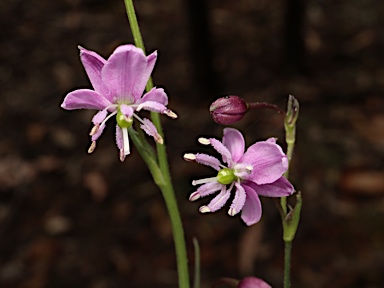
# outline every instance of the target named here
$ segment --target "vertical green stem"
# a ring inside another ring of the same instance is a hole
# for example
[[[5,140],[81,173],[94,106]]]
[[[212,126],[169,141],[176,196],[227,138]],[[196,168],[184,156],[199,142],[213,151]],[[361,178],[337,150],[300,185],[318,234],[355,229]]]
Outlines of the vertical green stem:
[[[285,241],[284,258],[284,288],[289,288],[291,287],[290,274],[291,256],[292,241]]]
[[[282,215],[283,231],[283,239],[285,244],[284,251],[284,288],[288,288],[291,286],[290,277],[291,256],[292,244],[293,238],[294,238],[299,221],[301,206],[301,197],[298,193],[297,200],[297,204],[294,209],[294,211],[288,211],[287,202],[287,197],[282,197],[280,201],[282,209],[285,213]],[[291,162],[292,157],[295,144],[296,132],[296,122],[298,117],[299,109],[299,104],[296,98],[291,95],[289,96],[287,112],[284,123],[285,133],[286,133],[287,153],[286,153],[288,160],[288,168],[284,175],[288,179]]]
[[[190,288],[186,246],[184,236],[184,232],[180,215],[170,175],[165,145],[157,144],[157,151],[159,166],[162,175],[161,180],[155,179],[153,172],[155,183],[159,186],[166,204],[171,221],[176,253],[178,271],[179,281],[179,288]],[[133,0],[124,0],[128,17],[134,40],[136,46],[140,48],[145,52],[145,49],[135,12],[133,2]],[[151,118],[159,134],[164,137],[159,114],[152,112],[151,114]],[[146,86],[146,90],[147,92],[153,88],[152,78],[150,78]]]

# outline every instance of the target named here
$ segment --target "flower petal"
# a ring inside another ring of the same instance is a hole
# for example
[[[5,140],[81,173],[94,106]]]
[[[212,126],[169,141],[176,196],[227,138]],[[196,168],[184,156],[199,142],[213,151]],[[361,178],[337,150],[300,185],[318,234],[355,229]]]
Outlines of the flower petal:
[[[230,152],[227,148],[227,147],[222,144],[219,140],[212,138],[208,140],[210,140],[210,143],[215,150],[222,155],[223,162],[227,163],[230,167],[232,163],[232,157]],[[231,166],[230,168],[232,168]]]
[[[236,193],[233,201],[228,212],[229,216],[233,216],[239,213],[243,207],[245,203],[246,199],[246,194],[244,188],[239,183],[235,183],[236,191]]]
[[[102,134],[106,126],[104,123],[102,124],[98,127],[96,132],[91,136],[91,140],[94,141],[96,141]]]
[[[242,135],[238,130],[231,128],[226,128],[222,131],[224,135],[222,141],[223,145],[227,147],[230,152],[232,156],[232,160],[233,162],[237,162],[241,157],[244,153],[245,149],[245,143],[244,139]]]
[[[261,141],[263,142],[258,142],[249,147],[245,153],[238,162],[249,164],[253,165],[253,169],[251,173],[246,179],[254,182],[257,184],[268,184],[274,182],[281,177],[283,173],[287,170],[288,166],[288,161],[287,157],[283,152],[280,146],[269,141]]]
[[[197,163],[209,166],[218,171],[220,170],[220,165],[221,165],[220,161],[216,158],[212,156],[205,154],[201,153],[197,153],[195,156],[196,158],[195,160]]]
[[[125,104],[123,104],[120,106],[120,110],[123,115],[127,118],[131,118],[134,112],[133,108],[132,107]]]
[[[90,81],[95,91],[102,95],[110,101],[112,102],[112,96],[110,91],[102,81],[101,73],[102,69],[107,62],[105,59],[95,52],[91,51],[79,46],[80,52],[80,58]]]
[[[222,208],[230,197],[230,191],[226,189],[225,185],[217,196],[213,198],[207,206],[208,207],[210,211],[208,212],[214,212]]]
[[[140,104],[144,102],[149,101],[157,102],[166,106],[168,105],[168,99],[167,95],[164,90],[165,89],[154,87],[140,99],[137,102],[136,100],[136,104]]]
[[[92,90],[86,89],[80,89],[71,92],[67,94],[61,106],[63,108],[67,110],[84,109],[91,109],[102,110],[108,106],[113,105],[110,101],[98,93]]]
[[[210,182],[202,185],[194,192],[191,194],[189,199],[190,201],[194,201],[200,198],[200,197],[204,197],[212,194],[220,190],[223,186],[224,185],[217,182]]]
[[[122,150],[123,148],[123,135],[122,130],[117,124],[116,126],[116,132],[115,136],[116,144],[119,150]]]
[[[107,116],[108,112],[107,110],[102,110],[98,112],[93,116],[92,120],[93,124],[99,124],[104,121],[104,120]]]
[[[154,112],[163,113],[163,112],[168,109],[162,104],[154,101],[147,101],[140,104],[139,105],[136,110],[137,111],[139,111],[143,109],[146,110]]]
[[[244,184],[242,184],[242,186],[245,190],[246,194],[246,201],[242,209],[241,217],[243,221],[244,221],[246,225],[250,226],[256,223],[260,220],[262,213],[262,208],[260,200],[256,192],[250,187]]]
[[[157,143],[163,144],[163,139],[159,133],[158,133],[157,129],[153,123],[148,119],[144,118],[143,120],[143,124],[140,125],[140,128],[144,130],[148,135],[153,137]]]
[[[141,97],[156,59],[156,54],[146,57],[141,49],[131,45],[122,45],[115,49],[107,61],[102,70],[102,78],[104,83],[108,83],[108,87],[117,95],[117,100],[131,104],[135,103],[135,100]]]
[[[290,182],[284,177],[280,177],[279,179],[272,183],[268,184],[259,185],[252,182],[247,182],[246,185],[247,185],[254,189],[258,195],[269,197],[285,197],[290,195],[294,192],[294,188]]]

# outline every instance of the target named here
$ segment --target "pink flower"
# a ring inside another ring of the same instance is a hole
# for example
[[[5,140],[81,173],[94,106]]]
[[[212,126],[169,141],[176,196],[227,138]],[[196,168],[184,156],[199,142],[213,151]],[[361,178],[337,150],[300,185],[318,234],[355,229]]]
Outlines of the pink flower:
[[[237,288],[272,288],[269,284],[262,280],[262,279],[254,277],[246,277],[241,280],[238,285]]]
[[[116,144],[120,151],[120,158],[122,162],[125,158],[130,153],[128,130],[136,119],[141,123],[140,127],[157,142],[162,144],[163,140],[153,123],[147,119],[141,119],[135,112],[142,110],[147,110],[165,114],[172,118],[177,118],[177,115],[166,107],[168,103],[168,98],[163,89],[155,88],[143,95],[144,90],[155,64],[157,56],[157,51],[146,57],[142,50],[132,45],[123,45],[116,48],[107,61],[95,52],[80,47],[80,57],[85,70],[89,78],[94,90],[86,89],[78,89],[67,94],[61,106],[63,108],[67,110],[82,109],[92,109],[99,110],[92,119],[94,126],[90,133],[92,139],[92,143],[88,151],[92,153],[96,146],[96,141],[101,135],[105,127],[107,120],[115,115],[117,121],[116,130]]]
[[[288,180],[282,176],[288,167],[288,160],[280,146],[276,144],[276,139],[272,138],[265,141],[257,142],[249,147],[245,153],[245,141],[242,135],[238,130],[231,128],[225,128],[222,142],[213,138],[208,139],[200,137],[199,142],[206,145],[211,145],[217,152],[221,154],[224,165],[215,157],[200,153],[194,154],[188,153],[184,155],[184,159],[188,161],[194,161],[211,167],[219,172],[215,177],[197,180],[192,181],[192,185],[201,185],[197,190],[190,195],[190,201],[194,201],[200,198],[219,192],[207,205],[201,206],[199,210],[201,213],[214,212],[222,208],[230,197],[234,189],[235,193],[232,203],[228,211],[229,216],[233,216],[237,214],[241,211],[241,219],[249,226],[258,222],[261,218],[262,210],[259,195],[270,197],[282,197],[291,195],[295,190]]]

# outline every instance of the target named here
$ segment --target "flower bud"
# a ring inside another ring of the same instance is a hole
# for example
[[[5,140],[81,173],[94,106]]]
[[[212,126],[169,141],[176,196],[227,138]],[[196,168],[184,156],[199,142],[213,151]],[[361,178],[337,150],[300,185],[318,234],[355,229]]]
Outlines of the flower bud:
[[[232,124],[240,120],[244,116],[248,109],[247,103],[241,98],[237,96],[226,96],[218,99],[211,104],[210,108],[210,112],[214,121],[219,124],[225,125]]]

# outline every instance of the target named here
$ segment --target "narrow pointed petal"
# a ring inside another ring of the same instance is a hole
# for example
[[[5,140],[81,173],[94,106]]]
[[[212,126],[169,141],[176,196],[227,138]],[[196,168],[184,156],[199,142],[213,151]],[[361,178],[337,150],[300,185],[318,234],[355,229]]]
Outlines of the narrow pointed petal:
[[[225,187],[223,187],[220,193],[210,201],[210,203],[205,207],[209,208],[210,211],[208,212],[214,212],[222,208],[230,197],[230,191],[225,189],[227,188]]]
[[[93,135],[92,135],[91,139],[92,141],[96,141],[102,134],[106,125],[105,124],[101,124],[97,129]]]
[[[115,136],[116,144],[119,150],[123,150],[123,137],[122,130],[117,124],[116,127],[116,132]]]
[[[102,96],[98,93],[92,90],[86,89],[80,89],[71,92],[67,94],[61,106],[63,108],[67,110],[84,109],[89,109],[102,110],[108,106],[113,105],[109,100]]]
[[[143,124],[140,125],[140,128],[144,130],[148,135],[153,137],[157,143],[162,144],[163,144],[163,139],[159,133],[158,133],[156,128],[154,124],[148,119],[144,118],[143,120]]]
[[[206,154],[198,153],[195,155],[196,159],[195,160],[197,163],[209,166],[218,171],[220,170],[220,165],[221,165],[220,161],[216,158]]]
[[[148,61],[142,50],[132,45],[125,45],[117,47],[105,64],[102,70],[102,79],[104,83],[108,83],[109,90],[112,90],[113,94],[117,95],[117,101],[123,101],[129,104],[135,103],[135,100],[142,96],[145,86],[141,83],[146,83],[149,76],[147,72]]]
[[[245,189],[239,183],[235,183],[236,191],[234,199],[232,203],[228,212],[229,216],[233,216],[239,213],[242,209],[244,205],[246,200],[246,196]]]
[[[245,143],[244,139],[242,135],[238,130],[231,128],[225,128],[223,133],[224,133],[223,139],[222,141],[224,146],[227,147],[230,152],[232,156],[232,162],[236,162],[241,158],[244,153],[245,149]]]
[[[294,193],[294,188],[290,182],[284,177],[280,177],[279,179],[272,183],[268,184],[258,185],[252,182],[247,182],[246,185],[247,185],[254,189],[258,195],[269,197],[285,197],[290,195]]]
[[[136,104],[140,104],[144,102],[149,101],[157,102],[166,106],[168,105],[168,99],[167,95],[164,90],[165,89],[154,87],[140,99],[137,102],[136,100]]]
[[[246,179],[254,182],[259,185],[272,183],[281,177],[283,173],[287,170],[288,166],[288,161],[287,157],[283,152],[280,146],[269,141],[265,141],[261,142],[258,142],[249,147],[248,149],[238,162],[250,164],[254,167],[253,168],[252,173]]]
[[[207,196],[212,194],[222,189],[224,185],[217,182],[210,182],[200,186],[196,191],[191,194],[189,200],[192,201],[197,200],[198,198]]]
[[[106,63],[106,60],[98,54],[96,52],[90,51],[82,47],[79,47],[80,51],[80,58],[90,81],[95,91],[102,95],[110,101],[112,102],[112,98],[111,94],[109,90],[102,80],[101,73],[102,69]]]
[[[232,157],[230,152],[219,140],[212,138],[208,140],[210,140],[210,143],[215,150],[222,155],[222,158],[224,162],[230,165],[232,164]]]
[[[98,112],[93,116],[92,121],[93,124],[99,124],[104,121],[104,120],[106,117],[108,113],[108,111],[106,110],[102,110]]]
[[[139,111],[143,109],[146,110],[159,113],[162,113],[167,110],[166,106],[163,105],[163,104],[153,101],[147,101],[140,104],[139,105],[136,110]]]
[[[246,223],[246,225],[250,226],[256,223],[260,220],[262,213],[262,208],[260,200],[256,192],[250,187],[244,184],[242,185],[245,190],[246,194],[246,201],[243,207],[241,215],[242,220]]]

